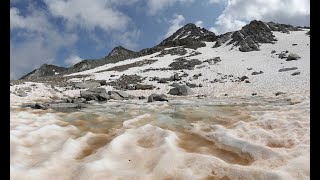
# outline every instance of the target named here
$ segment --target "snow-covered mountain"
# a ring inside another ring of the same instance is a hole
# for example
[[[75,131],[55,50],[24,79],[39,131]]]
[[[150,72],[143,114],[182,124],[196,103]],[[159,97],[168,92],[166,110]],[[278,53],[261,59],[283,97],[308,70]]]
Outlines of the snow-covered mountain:
[[[218,36],[211,32],[191,24],[186,25],[156,46],[135,52],[119,47],[114,48],[108,55],[99,59],[86,60],[66,69],[45,65],[30,73],[21,80],[10,82],[10,174],[13,179],[193,179],[310,179],[310,29],[268,22],[253,21],[238,31],[230,32]]]

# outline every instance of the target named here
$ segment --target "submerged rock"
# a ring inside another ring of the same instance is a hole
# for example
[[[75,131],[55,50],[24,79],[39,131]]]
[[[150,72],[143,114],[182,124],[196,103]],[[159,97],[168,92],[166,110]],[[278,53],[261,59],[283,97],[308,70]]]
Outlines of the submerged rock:
[[[50,104],[49,107],[50,108],[54,110],[63,111],[67,111],[81,109],[82,107],[81,105],[73,103],[57,103],[55,104]]]

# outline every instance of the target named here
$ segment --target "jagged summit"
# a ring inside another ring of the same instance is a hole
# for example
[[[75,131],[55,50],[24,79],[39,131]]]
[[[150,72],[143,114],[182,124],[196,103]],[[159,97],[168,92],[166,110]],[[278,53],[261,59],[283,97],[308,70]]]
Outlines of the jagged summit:
[[[196,48],[205,46],[206,45],[200,41],[207,41],[212,42],[216,40],[217,36],[213,32],[206,30],[208,29],[197,27],[195,24],[191,23],[186,24],[186,25],[179,29],[169,37],[162,41],[158,46],[165,47],[180,46],[184,46],[184,47],[196,49]]]
[[[114,48],[107,56],[107,57],[118,56],[125,56],[137,53],[133,51],[127,49],[122,46],[118,46]]]
[[[221,46],[223,44],[229,45],[233,48],[236,47],[240,49],[238,50],[243,52],[254,51],[260,51],[259,47],[261,43],[275,43],[277,40],[273,34],[273,30],[284,33],[290,33],[290,31],[299,31],[303,27],[295,27],[291,25],[281,24],[270,22],[263,22],[258,20],[254,20],[237,31],[229,32],[217,36],[212,32],[204,28],[201,28],[192,23],[187,23],[170,36],[154,47],[142,49],[141,51],[137,52],[132,51],[120,46],[115,47],[107,56],[97,59],[86,59],[66,69],[61,67],[46,64],[22,77],[21,79],[29,79],[37,76],[39,77],[55,75],[65,75],[90,69],[110,63],[116,63],[127,59],[139,57],[152,54],[156,52],[163,51],[165,48],[181,46],[185,48],[197,49],[197,48],[206,46],[205,42],[215,42],[213,48]]]
[[[242,27],[241,30],[226,33],[219,36],[218,37],[214,47],[218,47],[222,44],[230,40],[231,41],[227,43],[229,44],[233,44],[235,46],[239,46],[239,50],[243,52],[254,51],[258,51],[260,46],[259,43],[273,43],[277,41],[277,40],[273,34],[272,31],[279,31],[284,33],[288,33],[291,31],[297,31],[302,29],[296,27],[290,26],[292,25],[279,24],[272,22],[268,22],[268,23],[256,20],[253,20],[248,24]]]
[[[57,66],[49,64],[44,64],[39,67],[39,68],[34,70],[26,75],[20,78],[20,80],[27,80],[36,79],[36,78],[49,76],[58,75],[58,74],[67,70],[67,68]]]

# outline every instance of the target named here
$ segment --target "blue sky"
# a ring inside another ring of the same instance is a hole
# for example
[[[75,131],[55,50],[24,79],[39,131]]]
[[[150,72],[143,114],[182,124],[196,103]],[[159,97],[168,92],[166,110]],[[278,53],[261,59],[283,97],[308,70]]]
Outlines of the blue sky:
[[[129,49],[137,51],[157,44],[184,25],[190,22],[219,34],[240,29],[244,25],[254,19],[299,25],[310,25],[310,0],[272,0],[268,1],[262,0],[10,0],[10,79],[16,79],[45,63],[68,67],[84,59],[88,59],[104,57],[116,46],[121,45]]]

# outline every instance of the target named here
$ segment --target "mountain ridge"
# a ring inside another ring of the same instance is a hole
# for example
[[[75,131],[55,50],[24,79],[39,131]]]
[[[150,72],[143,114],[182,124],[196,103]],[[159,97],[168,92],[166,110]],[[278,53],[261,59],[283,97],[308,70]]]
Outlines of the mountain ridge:
[[[44,76],[60,76],[87,70],[110,63],[116,63],[127,59],[140,57],[162,51],[166,48],[171,47],[182,46],[185,48],[195,49],[206,46],[204,42],[216,42],[213,48],[219,47],[220,46],[228,41],[228,45],[233,44],[233,48],[238,46],[240,51],[244,52],[255,51],[259,51],[259,43],[274,43],[276,40],[271,32],[278,31],[284,33],[290,33],[290,31],[302,30],[300,27],[295,27],[291,25],[274,23],[275,22],[265,22],[254,20],[240,29],[241,30],[228,32],[217,36],[215,33],[203,28],[198,27],[192,23],[187,23],[170,36],[153,47],[143,49],[137,52],[127,49],[122,46],[118,46],[112,49],[106,57],[97,59],[85,59],[78,63],[68,68],[60,67],[58,68],[65,68],[57,74],[48,73],[48,74],[44,73]],[[29,79],[27,80],[35,79],[39,79],[35,75],[31,75],[41,68],[39,68],[34,70],[26,75],[22,76],[19,80]]]

